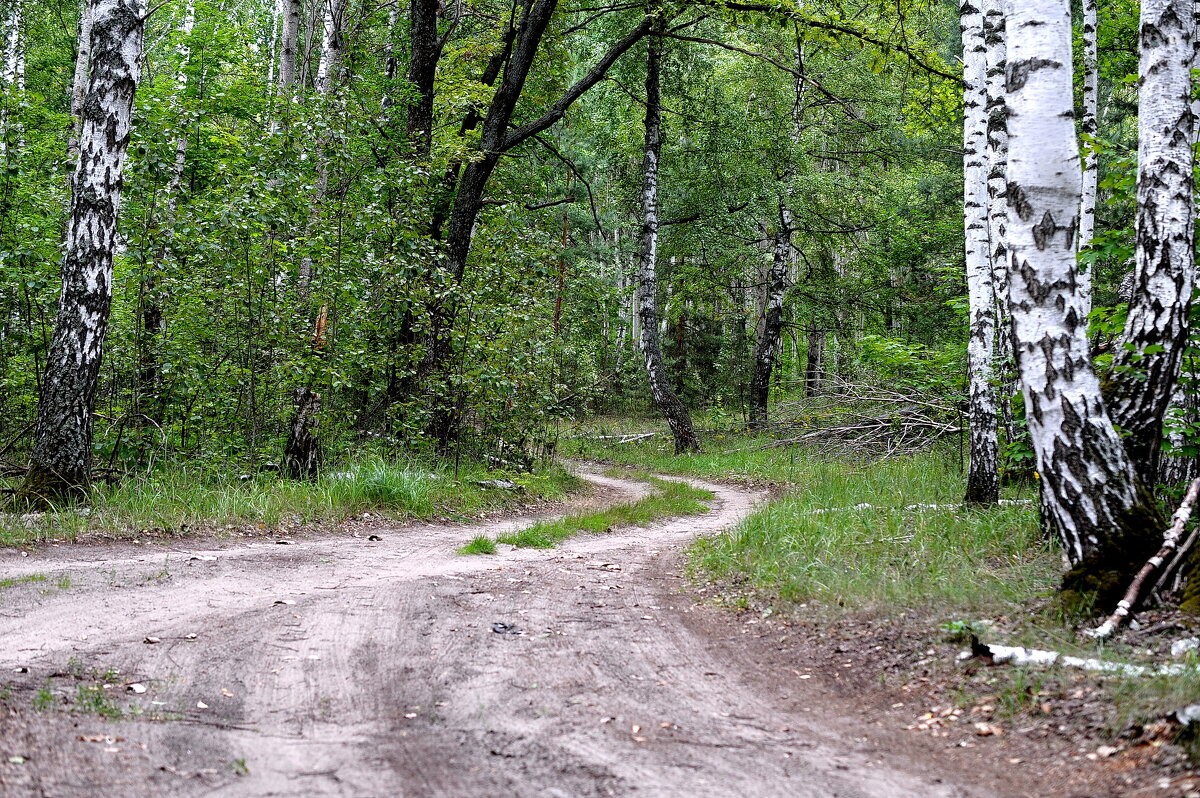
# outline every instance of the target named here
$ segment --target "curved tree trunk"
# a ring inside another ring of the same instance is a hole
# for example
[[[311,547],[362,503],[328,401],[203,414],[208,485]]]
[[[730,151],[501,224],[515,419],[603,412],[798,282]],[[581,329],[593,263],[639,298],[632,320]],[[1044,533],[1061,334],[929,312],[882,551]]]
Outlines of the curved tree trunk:
[[[963,0],[959,8],[964,54],[964,215],[966,251],[966,271],[969,305],[969,336],[967,350],[969,385],[969,465],[965,501],[974,504],[993,504],[999,499],[997,421],[996,399],[993,383],[993,345],[995,333],[995,304],[989,224],[987,134],[986,48],[984,41],[984,13],[970,0]]]
[[[94,0],[90,79],[83,104],[79,159],[74,173],[62,271],[63,285],[39,401],[34,444],[28,475],[20,490],[23,497],[38,503],[80,496],[89,486],[92,457],[92,416],[112,297],[113,258],[124,163],[130,136],[130,117],[138,81],[145,11],[143,0]]]
[[[643,163],[642,222],[637,290],[641,331],[640,344],[652,394],[656,404],[666,419],[673,435],[676,453],[699,451],[700,446],[687,409],[671,388],[666,372],[661,346],[657,308],[657,288],[656,265],[658,229],[658,172],[661,147],[661,100],[659,83],[662,39],[653,34],[648,40],[644,158]]]
[[[1115,349],[1112,378],[1114,386],[1113,415],[1125,436],[1124,441],[1137,473],[1150,486],[1157,476],[1164,417],[1173,395],[1188,334],[1188,318],[1195,279],[1193,247],[1194,226],[1191,77],[1195,23],[1193,0],[1142,0],[1140,21],[1138,198],[1134,286],[1121,345]]]
[[[1042,510],[1057,533],[1072,568],[1063,579],[1063,599],[1069,603],[1083,602],[1089,595],[1106,605],[1115,603],[1138,568],[1156,550],[1163,522],[1147,492],[1140,488],[1133,467],[1101,397],[1099,381],[1091,365],[1083,300],[1079,292],[1075,242],[1080,205],[1081,173],[1072,112],[1071,24],[1068,0],[1027,0],[1015,4],[1008,20],[1009,41],[1007,83],[1010,110],[1008,180],[1010,271],[1010,297],[1016,358],[1024,395],[1030,435],[1044,489]]]

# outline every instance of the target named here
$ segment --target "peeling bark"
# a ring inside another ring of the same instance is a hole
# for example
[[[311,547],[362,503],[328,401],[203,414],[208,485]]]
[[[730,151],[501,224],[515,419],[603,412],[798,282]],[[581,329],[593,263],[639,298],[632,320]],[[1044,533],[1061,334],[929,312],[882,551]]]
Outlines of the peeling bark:
[[[79,160],[74,174],[62,269],[63,285],[39,401],[30,469],[20,491],[27,500],[40,503],[81,496],[89,486],[92,457],[92,415],[112,297],[113,259],[124,164],[130,136],[130,119],[138,79],[146,7],[142,0],[94,0],[90,76],[83,104]]]
[[[969,430],[969,465],[965,501],[974,504],[994,504],[999,497],[997,421],[996,397],[993,382],[995,315],[992,252],[989,234],[990,217],[988,156],[987,67],[983,10],[967,0],[960,3],[960,19],[964,56],[964,216],[966,255],[966,272],[969,306],[969,335],[967,349],[969,388],[968,416]]]

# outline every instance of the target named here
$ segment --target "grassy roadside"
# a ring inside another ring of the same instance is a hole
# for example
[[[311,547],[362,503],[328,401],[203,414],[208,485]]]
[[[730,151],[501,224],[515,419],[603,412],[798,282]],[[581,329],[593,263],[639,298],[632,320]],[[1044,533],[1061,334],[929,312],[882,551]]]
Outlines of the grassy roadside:
[[[619,505],[597,512],[573,514],[554,520],[538,522],[526,528],[493,539],[479,535],[460,549],[459,554],[495,554],[497,542],[524,548],[552,548],[564,540],[580,533],[601,533],[620,526],[645,526],[656,519],[701,514],[709,509],[705,502],[714,498],[711,492],[677,481],[661,479],[648,475],[639,475],[639,479],[649,482],[655,489],[654,493],[638,501]]]
[[[754,608],[802,624],[820,624],[834,651],[856,651],[869,660],[881,637],[891,641],[890,662],[922,663],[931,675],[910,683],[910,665],[881,666],[879,678],[909,690],[930,690],[929,695],[989,721],[992,706],[1011,723],[1050,729],[1045,733],[1113,741],[1122,731],[1147,725],[1200,696],[1200,669],[1168,677],[1093,676],[1065,669],[963,668],[953,658],[971,632],[990,642],[1052,649],[1071,654],[1132,663],[1199,662],[1194,653],[1181,661],[1170,654],[1171,637],[1198,634],[1194,622],[1164,613],[1143,613],[1145,626],[1182,623],[1173,634],[1142,638],[1131,632],[1103,644],[1078,637],[1079,620],[1056,615],[1051,600],[1062,570],[1056,544],[1041,539],[1034,503],[971,510],[960,505],[964,484],[956,452],[936,452],[880,461],[833,459],[813,450],[772,448],[770,438],[725,432],[704,436],[705,453],[674,458],[668,435],[651,421],[614,421],[577,430],[564,447],[568,454],[663,472],[774,485],[780,497],[725,534],[697,541],[690,552],[693,573],[720,602],[739,610]],[[621,434],[656,429],[658,436],[624,443]],[[1034,499],[1032,488],[1005,490],[1007,499]]]
[[[90,534],[122,539],[202,533],[221,533],[244,528],[272,530],[325,522],[337,522],[368,512],[397,520],[443,516],[462,518],[520,503],[559,499],[580,487],[580,481],[556,463],[531,474],[497,474],[477,465],[464,465],[456,476],[454,470],[415,462],[396,463],[374,458],[350,464],[311,483],[290,481],[268,473],[244,480],[237,473],[216,473],[195,466],[128,478],[114,488],[98,488],[91,506],[31,515],[0,514],[0,546],[24,546],[47,540],[72,541]],[[501,477],[517,487],[506,490],[488,482]]]

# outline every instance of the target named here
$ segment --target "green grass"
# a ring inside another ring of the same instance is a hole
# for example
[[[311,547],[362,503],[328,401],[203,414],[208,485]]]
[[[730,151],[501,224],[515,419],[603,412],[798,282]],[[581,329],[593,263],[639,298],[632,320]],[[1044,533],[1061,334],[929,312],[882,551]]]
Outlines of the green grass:
[[[603,511],[575,514],[554,520],[539,522],[520,530],[500,536],[495,541],[523,548],[552,548],[564,540],[580,533],[602,533],[621,526],[643,526],[661,518],[701,514],[708,510],[707,501],[713,498],[711,492],[672,480],[666,480],[643,474],[637,477],[654,485],[655,492],[639,501],[618,505]],[[460,554],[495,553],[495,543],[481,535],[459,550]],[[486,550],[487,543],[491,545],[491,551]]]
[[[26,576],[0,579],[0,588],[5,588],[14,586],[18,584],[38,582],[43,582],[47,580],[47,576],[43,574],[31,574]]]
[[[461,547],[457,552],[462,555],[483,554],[491,555],[496,553],[496,542],[491,538],[485,535],[478,535],[467,544]]]
[[[96,489],[90,508],[65,508],[60,511],[29,516],[0,514],[0,546],[21,546],[43,540],[73,540],[85,534],[98,533],[120,538],[134,538],[145,534],[176,535],[199,529],[218,533],[238,528],[274,529],[322,521],[337,521],[367,512],[396,519],[433,517],[438,515],[469,516],[519,501],[560,498],[579,487],[579,480],[556,464],[534,473],[514,476],[494,474],[477,465],[464,465],[456,477],[452,469],[415,462],[396,463],[374,458],[335,468],[315,483],[289,481],[269,473],[244,481],[233,471],[216,472],[191,465],[125,479],[115,487]],[[519,483],[521,492],[500,491],[476,483],[499,475]]]

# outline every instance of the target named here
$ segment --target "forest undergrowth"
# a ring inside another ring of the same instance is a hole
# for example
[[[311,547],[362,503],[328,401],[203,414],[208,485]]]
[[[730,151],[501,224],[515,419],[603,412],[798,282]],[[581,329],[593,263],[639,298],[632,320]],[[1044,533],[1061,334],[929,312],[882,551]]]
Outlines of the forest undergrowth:
[[[89,507],[66,507],[48,513],[0,513],[0,546],[20,546],[45,541],[74,541],[89,536],[128,539],[196,534],[264,533],[313,524],[334,523],[367,513],[394,520],[446,518],[464,520],[484,512],[535,502],[559,500],[583,484],[559,464],[545,464],[531,473],[517,474],[493,471],[478,463],[462,462],[457,469],[416,460],[394,462],[380,457],[366,457],[333,467],[316,482],[287,480],[276,473],[242,474],[225,469],[218,470],[198,464],[163,467],[151,473],[128,476],[114,486],[96,486]]]
[[[968,713],[983,707],[992,721],[992,707],[1010,723],[1053,725],[1057,733],[1112,740],[1155,723],[1195,699],[1200,673],[1195,651],[1178,658],[1170,651],[1187,629],[1171,613],[1152,609],[1143,614],[1141,626],[1102,643],[1081,636],[1092,619],[1065,616],[1053,600],[1062,572],[1062,553],[1040,533],[1033,485],[1007,485],[1001,506],[975,510],[962,505],[966,475],[954,446],[891,458],[831,456],[824,448],[777,447],[771,434],[729,427],[702,432],[703,453],[674,457],[666,430],[651,420],[601,417],[564,433],[564,449],[570,456],[665,473],[734,481],[770,488],[773,499],[729,532],[694,543],[688,565],[702,593],[740,613],[758,613],[824,629],[822,642],[843,659],[851,652],[877,658],[880,682],[908,691],[915,684]],[[1003,666],[979,669],[977,659],[961,665],[954,657],[974,635],[990,644],[1020,645],[1112,662],[1150,666],[1183,665],[1177,672],[1142,676],[1086,674],[1063,667],[1044,669]]]

